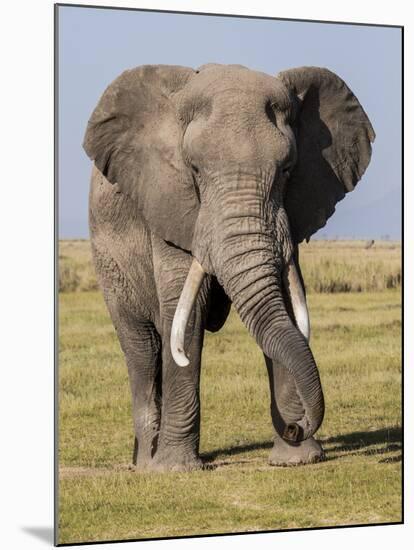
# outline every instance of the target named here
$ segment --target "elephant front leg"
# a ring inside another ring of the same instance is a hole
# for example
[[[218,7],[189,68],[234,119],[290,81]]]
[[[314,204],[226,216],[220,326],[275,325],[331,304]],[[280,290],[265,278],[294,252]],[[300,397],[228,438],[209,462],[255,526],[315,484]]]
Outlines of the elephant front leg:
[[[186,471],[202,468],[202,462],[199,456],[200,424],[200,402],[199,391],[201,358],[209,292],[209,278],[205,279],[191,313],[185,336],[185,350],[190,362],[186,367],[177,366],[172,356],[170,342],[172,324],[177,307],[192,261],[191,256],[153,236],[154,264],[155,279],[159,301],[159,314],[157,329],[162,339],[162,396],[161,419],[157,450],[151,467],[159,471]]]
[[[191,363],[185,367],[180,367],[173,360],[170,349],[170,327],[168,327],[163,335],[162,374],[162,401],[161,422],[157,450],[152,464],[153,468],[159,471],[188,471],[201,468],[202,462],[199,456],[200,422],[200,411],[199,388],[201,353],[204,329],[199,322],[190,335],[191,339],[186,348]]]
[[[269,459],[270,465],[281,466],[293,466],[318,462],[324,459],[324,452],[320,444],[312,437],[299,443],[290,443],[281,438],[278,432],[287,424],[296,422],[303,417],[303,410],[301,402],[296,390],[295,382],[292,377],[282,365],[274,364],[271,359],[265,356],[266,366],[268,371],[271,394],[271,412],[272,420],[275,430],[274,445],[270,453]]]

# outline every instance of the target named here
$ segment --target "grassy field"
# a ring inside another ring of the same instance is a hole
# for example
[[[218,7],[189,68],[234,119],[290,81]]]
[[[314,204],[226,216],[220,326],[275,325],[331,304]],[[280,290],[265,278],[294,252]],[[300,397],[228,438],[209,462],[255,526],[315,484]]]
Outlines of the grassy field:
[[[398,278],[400,267],[400,246],[390,243],[377,243],[366,251],[363,243],[316,243],[302,247],[301,258],[305,279],[310,289],[308,297],[312,327],[311,345],[320,370],[326,401],[326,419],[317,435],[324,445],[328,459],[323,463],[297,468],[278,468],[267,465],[272,436],[267,376],[260,351],[233,312],[222,332],[207,335],[203,358],[201,390],[202,410],[201,452],[210,468],[196,473],[138,474],[130,469],[133,441],[127,373],[116,336],[99,292],[94,290],[79,292],[81,285],[60,293],[59,436],[59,543],[101,540],[125,539],[340,525],[397,522],[401,520],[401,301]],[[85,273],[90,273],[88,243],[66,242],[61,244],[59,253]],[[334,281],[334,271],[342,266],[338,279],[352,281],[353,286],[343,293],[330,284],[309,283],[309,277],[322,276],[323,264],[333,271],[324,281]],[[349,292],[366,288],[374,265],[376,289],[362,292]]]

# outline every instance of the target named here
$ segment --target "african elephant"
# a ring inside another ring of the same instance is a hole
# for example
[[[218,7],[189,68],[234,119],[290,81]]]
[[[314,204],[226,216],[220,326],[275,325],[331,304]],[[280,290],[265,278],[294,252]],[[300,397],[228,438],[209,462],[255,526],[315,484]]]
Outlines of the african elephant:
[[[370,161],[374,131],[359,101],[339,77],[325,68],[305,67],[282,71],[275,77],[237,65],[206,64],[197,70],[180,66],[148,65],[123,72],[105,91],[89,120],[83,146],[94,165],[91,180],[89,219],[94,262],[98,279],[127,363],[131,390],[135,440],[134,461],[138,468],[181,471],[203,467],[199,454],[200,409],[199,404],[200,367],[204,330],[219,331],[228,316],[231,303],[264,354],[269,377],[271,418],[276,433],[269,463],[279,465],[306,463],[323,458],[323,449],[313,437],[324,417],[324,400],[319,374],[309,344],[309,320],[298,256],[298,244],[322,227],[335,210],[335,203],[355,187]]]

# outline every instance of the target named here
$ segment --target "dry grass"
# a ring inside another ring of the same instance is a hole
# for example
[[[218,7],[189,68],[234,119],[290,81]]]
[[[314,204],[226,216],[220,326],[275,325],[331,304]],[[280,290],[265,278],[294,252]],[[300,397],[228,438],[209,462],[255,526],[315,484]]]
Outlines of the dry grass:
[[[401,244],[396,242],[376,242],[371,248],[366,249],[366,241],[312,241],[307,244],[302,244],[300,248],[300,260],[303,274],[308,292],[345,292],[378,291],[386,289],[399,288],[401,283]],[[91,261],[90,244],[86,239],[82,241],[60,241],[59,246],[59,290],[63,292],[88,291],[97,289],[97,285],[95,275]]]
[[[380,291],[386,289],[399,288],[401,284],[401,244],[396,242],[376,242],[371,248],[366,248],[366,241],[311,241],[300,246],[300,262],[306,286],[308,292],[347,292]]]
[[[94,270],[91,259],[91,249],[89,240],[65,240],[59,242],[59,292],[87,291],[96,290],[98,287]]]

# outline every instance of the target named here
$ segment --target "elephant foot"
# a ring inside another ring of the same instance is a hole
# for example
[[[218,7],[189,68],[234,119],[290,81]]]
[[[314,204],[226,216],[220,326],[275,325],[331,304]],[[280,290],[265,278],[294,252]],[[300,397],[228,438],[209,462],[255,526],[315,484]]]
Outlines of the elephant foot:
[[[194,454],[184,454],[173,449],[169,449],[168,451],[162,452],[157,452],[150,465],[146,468],[156,472],[186,472],[203,469],[203,463],[201,459]]]
[[[135,465],[134,464],[134,469],[138,472],[143,472],[152,470],[151,469],[152,461],[151,457],[146,459],[138,459]]]
[[[324,460],[325,454],[323,449],[319,443],[312,437],[299,443],[292,444],[285,441],[277,435],[269,457],[269,464],[276,466],[295,466],[315,463]]]

